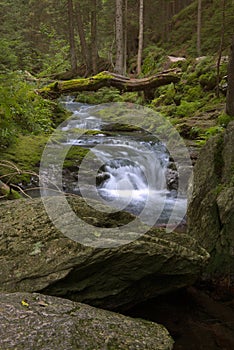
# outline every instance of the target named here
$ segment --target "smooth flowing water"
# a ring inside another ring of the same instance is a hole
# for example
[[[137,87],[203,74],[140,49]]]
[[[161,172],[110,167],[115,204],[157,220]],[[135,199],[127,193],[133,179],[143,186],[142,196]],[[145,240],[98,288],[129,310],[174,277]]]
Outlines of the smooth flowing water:
[[[66,108],[73,113],[72,117],[62,129],[67,135],[65,143],[68,145],[81,146],[89,149],[96,160],[92,164],[93,169],[87,169],[91,162],[82,162],[78,175],[79,180],[70,187],[69,191],[80,194],[86,197],[102,200],[109,206],[118,210],[126,210],[138,215],[144,210],[144,216],[143,221],[150,225],[167,223],[176,201],[177,203],[177,213],[173,220],[178,223],[182,220],[186,205],[186,198],[182,197],[178,198],[176,191],[169,191],[167,187],[167,181],[166,177],[169,160],[169,155],[164,145],[160,142],[154,140],[146,141],[137,134],[132,133],[127,136],[123,133],[114,136],[104,135],[101,130],[105,123],[102,119],[92,115],[93,106],[78,103],[69,99],[62,103]],[[101,131],[93,135],[85,135],[83,134],[78,137],[74,136],[74,129],[87,129]],[[87,183],[87,175],[88,171],[93,173],[93,181]]]

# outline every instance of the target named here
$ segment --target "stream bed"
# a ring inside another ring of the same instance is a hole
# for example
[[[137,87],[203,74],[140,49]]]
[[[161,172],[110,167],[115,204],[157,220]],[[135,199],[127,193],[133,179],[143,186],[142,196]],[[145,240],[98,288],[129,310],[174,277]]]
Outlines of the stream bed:
[[[177,174],[171,161],[169,153],[165,145],[156,138],[136,131],[126,132],[119,130],[105,132],[106,129],[112,130],[108,123],[96,117],[93,111],[102,107],[88,105],[76,102],[68,98],[61,103],[72,113],[72,117],[61,126],[61,132],[65,135],[62,144],[67,147],[82,147],[90,150],[88,160],[82,161],[77,168],[73,166],[71,172],[66,171],[63,175],[63,189],[67,192],[81,195],[85,198],[92,198],[103,202],[114,210],[126,210],[139,217],[143,223],[151,226],[167,224],[170,218],[170,225],[177,225],[184,221],[187,204],[186,194],[177,192]]]

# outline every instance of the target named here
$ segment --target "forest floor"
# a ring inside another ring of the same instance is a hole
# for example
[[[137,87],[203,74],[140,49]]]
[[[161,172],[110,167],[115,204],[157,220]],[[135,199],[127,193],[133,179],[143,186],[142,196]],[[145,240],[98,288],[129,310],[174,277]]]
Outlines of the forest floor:
[[[211,284],[195,286],[184,289],[172,294],[161,296],[143,303],[135,307],[128,312],[128,316],[143,318],[155,322],[163,324],[168,330],[175,341],[174,350],[229,350],[234,349],[234,285],[225,288],[222,284],[218,287]]]

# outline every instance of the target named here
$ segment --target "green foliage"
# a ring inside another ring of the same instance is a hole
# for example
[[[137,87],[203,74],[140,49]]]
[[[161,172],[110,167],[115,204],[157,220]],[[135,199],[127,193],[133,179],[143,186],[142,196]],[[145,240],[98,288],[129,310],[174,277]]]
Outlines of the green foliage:
[[[222,127],[227,127],[228,123],[232,121],[233,119],[234,121],[234,118],[228,115],[224,112],[220,114],[218,118],[218,124]]]
[[[206,132],[205,134],[208,138],[217,134],[223,132],[223,128],[222,127],[217,125],[217,126],[210,127]]]
[[[204,57],[198,60],[198,62],[195,67],[195,72],[197,76],[198,77],[202,75],[203,74],[209,73],[211,71],[215,69],[215,65],[214,58],[213,56],[206,56],[208,57]]]
[[[176,115],[179,117],[191,117],[198,109],[199,105],[199,101],[187,102],[189,101],[182,100],[180,104],[177,108],[176,111]]]
[[[208,57],[198,61],[196,60],[189,60],[189,64],[184,66],[181,73],[181,79],[179,83],[161,87],[156,90],[155,97],[150,106],[165,117],[169,119],[176,127],[182,136],[189,139],[195,139],[199,144],[203,144],[211,136],[221,131],[231,119],[223,113],[225,105],[225,97],[222,93],[218,98],[216,94],[217,75],[216,68],[217,57]],[[227,75],[227,65],[223,61],[220,67],[220,77]],[[201,84],[201,80],[205,76],[207,80],[205,84]],[[213,78],[213,85],[206,86]],[[172,66],[177,67],[176,63]]]
[[[202,87],[206,90],[210,90],[208,91],[214,90],[217,84],[217,78],[215,72],[209,72],[211,73],[202,74],[199,78],[199,82]]]
[[[195,101],[197,101],[201,99],[205,96],[204,92],[201,86],[199,85],[195,85],[197,86],[188,86],[188,90],[187,88],[185,97],[186,101],[190,102]]]
[[[197,144],[201,146],[205,144],[207,140],[211,137],[219,134],[222,135],[224,128],[218,125],[208,128],[205,132],[200,131],[199,139],[196,142]]]
[[[42,132],[47,133],[52,130],[52,126],[53,104],[33,92],[33,86],[24,81],[22,74],[8,72],[0,75],[0,113],[1,117],[0,122],[0,147],[4,146],[8,146],[19,133],[24,134],[32,133],[34,134],[38,134]]]
[[[104,87],[95,92],[88,92],[88,91],[80,93],[77,94],[76,100],[80,102],[91,104],[96,104],[114,102],[127,102],[138,103],[142,103],[142,100],[138,94],[139,93],[131,92],[125,93],[121,93],[118,89],[106,87]]]
[[[197,35],[196,31],[197,25],[197,1],[193,1],[189,6],[187,6],[181,11],[173,17],[171,33],[170,34],[170,41],[163,43],[163,47],[167,49],[172,49],[175,55],[179,55],[183,54],[195,57],[197,56],[197,46],[196,48]],[[212,55],[218,53],[220,45],[222,25],[223,18],[222,9],[222,1],[218,0],[210,0],[206,1],[202,1],[202,13],[201,36],[201,49],[202,55]],[[224,52],[228,52],[233,31],[234,21],[234,4],[233,0],[226,0],[225,13],[225,22],[223,46]]]
[[[15,43],[7,40],[8,39],[2,38],[0,40],[0,71],[7,69],[5,68],[10,68],[14,69],[18,67],[17,66],[18,59],[15,53],[14,47],[15,45]]]
[[[163,49],[157,46],[153,45],[152,46],[148,46],[145,50],[144,48],[143,56],[144,58],[142,67],[142,71],[143,75],[150,75],[162,69],[163,64],[165,63],[166,53]]]
[[[41,66],[40,73],[37,75],[42,76],[49,75],[53,74],[57,72],[64,72],[68,70],[69,70],[69,59],[68,61],[69,53],[69,49],[68,45],[65,40],[56,38],[55,35],[47,34],[50,36],[51,42],[48,52],[41,56]]]
[[[107,88],[105,87],[100,89],[96,92],[86,92],[78,93],[76,99],[77,101],[85,103],[94,104],[104,103],[113,102],[120,102],[122,101],[121,96],[119,90],[118,90],[114,88]]]

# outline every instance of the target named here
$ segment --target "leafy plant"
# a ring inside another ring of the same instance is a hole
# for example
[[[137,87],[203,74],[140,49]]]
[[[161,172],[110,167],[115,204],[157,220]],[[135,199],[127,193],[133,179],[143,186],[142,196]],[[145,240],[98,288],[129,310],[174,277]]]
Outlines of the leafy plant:
[[[0,124],[0,147],[9,145],[19,133],[23,134],[27,134],[31,133],[36,135],[42,132],[47,133],[51,131],[53,126],[52,118],[53,114],[54,105],[50,102],[35,94],[33,90],[34,86],[27,83],[20,72],[17,73],[13,72],[9,72],[0,75],[0,117],[1,115]]]

